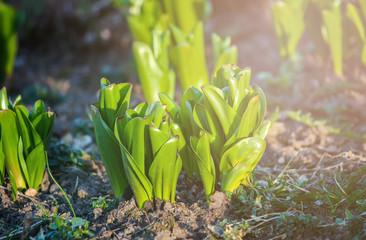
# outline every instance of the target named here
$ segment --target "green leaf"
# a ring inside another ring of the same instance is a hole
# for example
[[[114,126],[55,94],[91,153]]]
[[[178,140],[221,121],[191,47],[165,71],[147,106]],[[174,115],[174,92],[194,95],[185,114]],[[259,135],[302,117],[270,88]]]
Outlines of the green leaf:
[[[354,4],[348,3],[347,6],[347,15],[350,20],[354,23],[357,29],[359,34],[362,41],[365,41],[366,38],[365,33],[365,29],[360,15]]]
[[[125,173],[131,188],[133,192],[136,199],[137,205],[140,209],[143,207],[146,201],[153,199],[153,195],[152,184],[146,176],[144,172],[139,167],[128,150],[124,147],[122,143],[119,143],[122,155],[123,164],[125,167]]]
[[[28,187],[38,190],[40,185],[42,182],[44,174],[45,169],[46,155],[45,153],[43,144],[41,143],[29,154],[26,160],[26,161],[29,177]]]
[[[14,202],[16,201],[17,195],[17,191],[18,187],[17,184],[17,180],[15,176],[14,175],[11,170],[6,171],[8,172],[10,184],[11,186],[12,194]]]
[[[138,115],[139,116],[143,117],[147,115],[148,113],[149,108],[149,104],[146,102],[142,102],[144,103],[141,103],[134,108],[134,110]]]
[[[236,74],[234,69],[239,69],[237,66],[229,64],[225,64],[227,65],[223,65],[219,70],[218,69],[215,73],[212,80],[212,84],[217,87],[221,89],[228,86],[228,81],[229,77],[234,77]]]
[[[366,39],[365,26],[362,21],[362,19],[355,5],[348,3],[347,6],[347,14],[348,18],[352,21],[357,29],[361,40],[362,40],[363,44],[363,48],[361,54],[361,60],[364,65],[366,65]],[[362,4],[364,5],[363,7],[365,7],[366,9],[366,3],[365,3],[361,3],[363,1],[360,1],[361,7],[362,7]],[[365,21],[366,19],[366,11],[365,14]]]
[[[178,124],[173,123],[172,125],[171,123],[171,131],[173,136],[177,136],[179,137],[178,144],[178,151],[181,158],[182,163],[188,178],[193,180],[194,174],[196,171],[196,166],[194,156],[194,154],[191,149],[189,144],[187,144],[187,142],[181,128],[180,128]]]
[[[211,105],[205,103],[205,105],[197,104],[194,109],[194,117],[195,121],[201,129],[201,131],[208,135],[209,140],[212,147],[212,154],[215,161],[217,163],[219,162],[221,150],[225,140],[225,136],[213,109],[212,109]],[[203,126],[207,124],[209,125],[209,132],[207,128]]]
[[[151,181],[153,186],[154,196],[165,201],[171,200],[172,186],[177,183],[173,182],[176,176],[176,166],[178,143],[178,136],[167,141],[159,150],[155,157],[149,170],[149,178]]]
[[[343,60],[343,48],[342,37],[343,33],[342,28],[341,1],[335,1],[330,10],[326,9],[322,11],[322,14],[326,31],[326,38],[330,47],[330,51],[332,56],[333,62],[334,70],[336,74],[342,74],[343,70],[342,62]]]
[[[30,181],[30,178],[28,172],[27,164],[24,157],[23,150],[23,143],[21,137],[19,137],[18,146],[18,157],[20,166],[26,182],[29,188]]]
[[[260,106],[260,96],[258,95],[252,98],[251,98],[245,111],[241,119],[237,134],[236,135],[237,138],[245,138],[249,136],[254,132],[255,132],[258,126],[257,125],[257,121],[260,116],[259,110]]]
[[[276,32],[279,41],[280,49],[280,53],[282,57],[287,57],[292,56],[295,52],[298,44],[303,34],[305,27],[305,23],[303,19],[305,13],[306,5],[307,1],[297,1],[301,4],[292,4],[288,1],[276,1],[272,3],[272,15],[273,15]]]
[[[200,129],[210,134],[215,136],[217,135],[216,124],[217,121],[212,119],[213,116],[207,113],[205,106],[201,104],[197,104],[194,106],[193,113],[193,119]]]
[[[111,130],[113,131],[114,126],[114,122],[117,117],[124,115],[129,106],[130,97],[132,88],[132,85],[128,83],[122,83],[117,85],[115,84],[111,84],[101,89],[99,97],[99,107],[100,113],[104,121]]]
[[[155,127],[159,128],[160,124],[162,123],[164,118],[166,114],[166,105],[163,105],[158,102],[154,102],[151,106],[149,110],[149,114],[151,114],[152,122],[153,123]]]
[[[260,100],[259,111],[260,111],[258,125],[257,123],[257,127],[259,127],[263,121],[267,111],[267,103],[265,95],[263,91],[259,86],[255,85],[254,84],[253,88],[255,92],[259,93]]]
[[[216,71],[226,64],[237,64],[237,59],[238,51],[236,46],[230,46],[231,44],[231,38],[229,37],[222,39],[216,34],[212,34],[212,44],[214,52],[214,57],[215,65],[214,70],[212,75],[215,75]]]
[[[177,122],[179,118],[179,113],[181,110],[179,106],[175,103],[173,99],[166,94],[164,93],[159,93],[159,98],[162,104],[166,105],[166,110],[168,113],[172,118],[174,122]]]
[[[32,150],[36,148],[39,144],[43,143],[41,138],[40,136],[35,129],[31,122],[29,118],[29,114],[27,110],[24,106],[20,105],[15,107],[15,109],[17,120],[19,132],[23,142],[24,152],[26,157],[29,155]]]
[[[13,175],[16,185],[18,189],[22,189],[26,188],[26,183],[22,173],[20,165],[18,159],[18,150],[17,152],[19,137],[16,120],[16,116],[14,112],[10,110],[0,110],[1,139],[6,139],[6,141],[2,141],[2,147],[5,158],[5,164],[8,174],[11,171]]]
[[[109,180],[112,186],[116,198],[120,198],[122,196],[125,189],[128,185],[128,181],[125,172],[122,159],[122,156],[119,144],[112,131],[103,120],[99,111],[95,106],[91,106],[92,119],[93,123],[96,140],[101,156],[107,172]]]
[[[158,153],[160,149],[170,138],[170,136],[164,132],[152,126],[149,127],[149,133],[151,142],[153,157],[154,159]]]
[[[175,41],[176,44],[179,45],[189,45],[190,43],[187,37],[179,27],[178,27],[174,24],[170,24],[170,28],[172,32],[172,36]]]
[[[175,164],[174,175],[172,182],[171,195],[171,200],[170,198],[171,203],[174,203],[175,201],[176,189],[178,178],[182,168],[182,160],[180,156],[178,156],[178,157]]]
[[[119,139],[125,139],[125,142],[121,142],[129,152],[132,156],[137,165],[142,172],[145,172],[145,151],[144,147],[145,147],[144,141],[145,135],[145,130],[146,126],[150,123],[150,118],[144,118],[136,117],[129,121],[124,128],[122,134],[119,130],[117,133],[115,129],[115,134],[119,134]],[[116,120],[116,125],[120,124],[119,123],[119,119]],[[120,135],[123,134],[123,136]]]
[[[21,104],[22,100],[21,95],[18,95],[14,101],[13,106],[16,106]]]
[[[215,171],[215,164],[213,159],[211,155],[208,135],[205,134],[199,138],[192,136],[190,139],[190,143],[193,150],[195,152],[199,171],[203,184],[206,194],[206,198],[208,202],[210,196],[214,193],[215,189],[216,182]]]
[[[219,94],[219,89],[213,86],[209,85],[202,88],[203,93],[204,93],[218,120],[220,125],[221,126],[226,137],[230,137],[234,132],[237,129],[233,128],[235,127],[237,122],[240,121],[236,115],[236,113],[230,105],[225,102],[222,95]]]
[[[364,21],[366,21],[366,2],[363,0],[359,0],[360,7],[364,17]]]
[[[133,52],[136,60],[138,73],[143,91],[145,97],[149,103],[159,100],[158,95],[160,91],[167,94],[173,98],[174,96],[175,82],[175,78],[174,73],[170,73],[168,69],[164,69],[157,61],[156,57],[151,49],[149,45],[141,42],[135,42],[133,45]],[[163,53],[167,59],[168,53],[167,51]]]
[[[263,123],[260,127],[258,131],[258,135],[264,140],[266,137],[268,133],[272,123],[271,121],[266,121],[268,122]]]
[[[232,192],[242,183],[248,186],[248,179],[251,173],[254,169],[259,161],[264,152],[266,145],[265,141],[262,138],[254,136],[256,137],[247,138],[237,141],[233,146],[226,150],[222,156],[220,164],[220,171],[222,174],[222,191],[225,192],[227,191]]]
[[[3,87],[0,92],[0,110],[4,110],[8,109],[9,104],[7,94],[6,89],[7,88]]]
[[[46,149],[48,148],[52,136],[54,124],[54,120],[55,114],[52,112],[44,112],[42,113],[32,120],[32,124],[34,128],[41,138],[45,148]]]
[[[206,66],[204,50],[203,27],[202,23],[198,23],[188,39],[183,39],[183,35],[176,34],[177,28],[171,27],[174,39],[177,43],[177,45],[173,47],[171,54],[171,59],[179,78],[180,84],[183,90],[184,90],[191,86],[199,88],[203,85],[208,84],[209,80],[208,74]]]
[[[135,41],[144,42],[142,43],[150,44],[152,40],[152,37],[151,32],[149,28],[143,21],[139,16],[135,16],[131,15],[127,17],[127,22],[131,33],[134,40]]]
[[[176,0],[172,2],[168,0],[162,0],[161,3],[163,3],[163,7],[164,9],[168,14],[172,23],[180,28],[186,37],[187,36],[197,23],[199,19],[198,17],[198,13],[196,7],[196,0]]]
[[[17,16],[16,12],[13,7],[4,3],[0,2],[0,85],[4,85],[4,80],[12,74],[15,60],[17,51],[17,31],[16,26]]]
[[[4,178],[5,174],[5,156],[3,152],[2,142],[1,135],[0,133],[0,184],[1,186],[3,183]],[[1,133],[1,125],[0,127],[0,131]]]
[[[32,121],[47,110],[46,109],[44,102],[41,100],[37,100],[34,104],[33,111],[31,115],[31,119]]]
[[[82,226],[84,226],[87,222],[86,220],[81,218],[75,217],[71,220],[72,225],[71,223],[71,228],[76,228]]]

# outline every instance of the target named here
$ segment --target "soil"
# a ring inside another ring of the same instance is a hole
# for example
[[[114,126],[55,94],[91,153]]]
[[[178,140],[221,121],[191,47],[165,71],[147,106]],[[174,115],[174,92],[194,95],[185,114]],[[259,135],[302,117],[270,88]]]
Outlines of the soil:
[[[113,196],[106,172],[100,158],[94,141],[85,141],[85,132],[76,132],[78,122],[88,120],[87,114],[90,104],[96,101],[100,77],[107,76],[111,82],[134,82],[132,105],[137,105],[143,98],[134,68],[130,47],[131,39],[125,22],[118,11],[111,7],[109,1],[93,1],[88,17],[91,21],[86,24],[72,0],[49,1],[48,10],[55,13],[42,16],[49,20],[36,34],[32,29],[23,31],[20,40],[20,47],[11,88],[11,95],[29,94],[29,102],[34,101],[33,86],[48,89],[57,89],[60,99],[52,107],[58,114],[55,125],[55,139],[64,141],[93,155],[97,159],[85,159],[83,168],[69,166],[53,174],[69,198],[77,216],[90,221],[89,228],[95,235],[94,239],[196,239],[213,238],[217,235],[216,222],[226,219],[230,221],[239,220],[244,217],[232,207],[236,203],[221,192],[216,192],[211,198],[211,203],[207,205],[202,185],[198,182],[188,182],[182,172],[178,180],[176,204],[155,200],[156,209],[149,207],[139,210],[130,192],[106,209],[92,207],[93,199],[102,196]],[[366,114],[365,110],[366,72],[364,68],[349,61],[343,77],[334,76],[331,63],[323,63],[307,50],[306,35],[300,44],[300,51],[303,56],[302,67],[293,79],[290,87],[269,84],[256,76],[262,70],[279,76],[281,63],[268,0],[249,1],[225,0],[212,0],[214,12],[205,27],[207,40],[213,31],[224,36],[232,36],[232,40],[239,50],[238,66],[243,67],[248,66],[252,67],[252,83],[261,86],[266,94],[270,114],[279,106],[281,110],[294,110],[301,109],[303,113],[311,112],[314,118],[329,119],[327,126],[310,126],[293,120],[283,114],[272,127],[267,140],[267,149],[256,169],[256,180],[271,176],[276,177],[285,171],[295,170],[299,174],[309,178],[323,174],[332,176],[334,172],[346,169],[352,172],[365,162],[366,142],[361,138],[366,135]],[[16,237],[24,239],[50,231],[47,222],[41,220],[43,213],[41,209],[34,201],[38,202],[49,215],[56,211],[65,216],[72,216],[71,210],[61,191],[46,172],[40,191],[33,197],[20,194],[17,202],[13,202],[9,186],[0,189],[0,239],[4,239],[7,233],[21,226]],[[339,228],[316,236],[307,236],[312,239],[349,239],[350,233],[346,230]],[[329,127],[346,129],[351,137],[329,133]],[[57,11],[61,5],[72,7],[68,12]],[[207,47],[208,65],[212,63],[212,53]],[[29,233],[25,236],[20,234],[21,230]],[[260,236],[276,237],[267,233]],[[103,32],[109,37],[100,37]],[[33,36],[30,41],[26,36]],[[261,238],[254,235],[250,238]]]

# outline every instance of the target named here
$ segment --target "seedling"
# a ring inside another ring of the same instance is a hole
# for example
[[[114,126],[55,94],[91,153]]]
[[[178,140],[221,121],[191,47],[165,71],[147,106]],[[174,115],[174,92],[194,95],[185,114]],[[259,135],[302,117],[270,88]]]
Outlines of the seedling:
[[[93,121],[97,143],[105,165],[115,193],[116,197],[120,197],[123,193],[124,188],[129,185],[134,193],[138,207],[142,208],[147,200],[152,200],[156,197],[166,201],[174,202],[176,184],[181,168],[182,163],[180,158],[177,154],[178,146],[178,138],[172,129],[177,127],[166,113],[165,106],[156,102],[149,107],[148,103],[142,103],[133,109],[128,109],[131,85],[120,85],[110,84],[106,79],[102,79],[101,84],[100,102],[92,106]],[[127,87],[126,91],[122,91],[123,86]]]
[[[49,226],[49,228],[53,231],[51,231],[44,236],[44,239],[85,239],[86,236],[91,237],[95,236],[88,230],[89,226],[89,222],[84,219],[76,217],[73,218],[69,217],[55,216],[57,217],[53,217],[53,220]]]
[[[45,150],[48,147],[52,132],[54,121],[54,113],[49,110],[47,110],[43,102],[39,99],[34,105],[33,112],[29,112],[21,103],[21,98],[19,95],[13,104],[7,98],[6,88],[2,88],[0,95],[0,100],[1,104],[0,111],[0,118],[1,136],[0,141],[1,145],[0,162],[0,183],[4,175],[4,166],[9,177],[13,192],[14,201],[16,198],[16,191],[28,188],[33,188],[38,190],[44,176],[45,164],[47,160],[47,154]]]
[[[97,198],[92,198],[92,200],[93,200],[91,204],[93,208],[97,208],[106,209],[110,208],[110,204],[114,203],[114,201],[113,199],[109,199],[109,195],[102,197],[101,196]]]
[[[250,69],[241,69],[232,65],[225,65],[216,74],[213,80],[213,85],[207,85],[202,87],[202,91],[205,98],[202,100],[203,104],[196,104],[193,110],[193,118],[201,131],[199,135],[190,137],[190,144],[196,156],[198,166],[206,192],[207,200],[215,190],[220,174],[222,177],[221,189],[225,192],[232,192],[241,184],[250,185],[249,177],[263,154],[266,145],[264,139],[268,132],[270,125],[270,121],[262,124],[266,110],[266,102],[264,94],[259,87],[251,88],[249,84],[250,78]]]

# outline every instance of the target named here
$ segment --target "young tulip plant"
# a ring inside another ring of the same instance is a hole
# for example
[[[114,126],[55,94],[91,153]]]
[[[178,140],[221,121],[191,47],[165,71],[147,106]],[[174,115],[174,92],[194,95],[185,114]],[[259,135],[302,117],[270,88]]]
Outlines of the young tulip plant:
[[[124,84],[110,84],[106,79],[102,79],[101,86],[100,102],[92,106],[93,120],[98,146],[114,190],[116,197],[120,197],[123,193],[124,189],[129,185],[134,193],[138,207],[142,208],[146,201],[156,198],[173,202],[175,201],[175,192],[177,180],[182,166],[182,161],[177,153],[179,136],[174,134],[177,130],[178,126],[172,122],[171,118],[166,113],[166,106],[160,104],[156,102],[149,107],[148,103],[143,103],[132,109],[128,108],[130,93],[123,92],[119,96],[120,90]],[[113,123],[113,128],[107,125],[101,113],[109,111],[109,123]],[[115,89],[113,92],[106,89]],[[117,149],[115,144],[119,144]],[[117,186],[124,186],[120,188]]]
[[[265,149],[265,139],[270,126],[270,122],[263,122],[266,111],[266,102],[265,95],[259,87],[250,87],[250,69],[240,69],[234,65],[223,65],[214,76],[212,85],[204,85],[201,91],[193,87],[188,88],[182,95],[180,106],[165,94],[159,94],[160,100],[166,106],[166,110],[173,120],[179,127],[183,136],[179,140],[179,153],[182,158],[183,166],[189,179],[193,179],[195,175],[202,180],[206,192],[207,200],[214,193],[221,175],[221,189],[225,192],[232,192],[241,184],[249,185],[249,177],[260,159]]]
[[[274,23],[280,46],[280,53],[282,57],[289,57],[295,53],[297,45],[303,34],[304,30],[308,32],[316,52],[326,61],[329,55],[333,62],[333,69],[336,74],[342,75],[343,71],[343,60],[357,52],[361,53],[361,62],[366,65],[366,36],[364,23],[366,20],[366,2],[363,0],[358,0],[357,4],[339,0],[300,0],[296,1],[284,0],[275,0],[272,5],[272,14],[274,19]]]
[[[306,0],[290,1],[292,0],[280,0],[278,1],[274,1],[271,6],[274,22],[275,28],[279,43],[281,56],[285,58],[292,56],[295,52],[298,44],[302,36],[305,29],[305,24],[304,17],[308,1]]]
[[[225,65],[218,71],[213,79],[212,85],[207,85],[202,87],[202,91],[204,96],[202,103],[196,104],[193,110],[193,117],[200,130],[199,136],[191,136],[190,141],[191,147],[196,155],[197,163],[206,193],[207,199],[215,192],[221,174],[221,190],[224,192],[232,192],[241,184],[250,185],[249,178],[264,152],[266,145],[264,139],[268,132],[270,126],[270,122],[263,123],[264,117],[266,113],[266,102],[265,95],[259,87],[255,86],[252,88],[250,85],[250,77],[251,71],[247,68],[242,70],[236,66],[232,65]]]
[[[7,97],[6,89],[2,88],[0,95],[0,150],[0,183],[2,183],[5,173],[5,169],[9,178],[12,190],[14,200],[16,200],[17,190],[22,190],[28,188],[32,188],[38,190],[43,178],[47,159],[47,155],[46,150],[49,144],[54,123],[54,113],[47,109],[41,100],[36,101],[34,105],[33,112],[29,112],[27,108],[21,105],[21,97],[16,98],[15,102],[11,103]]]
[[[99,102],[93,104],[91,107],[92,118],[94,129],[97,144],[112,187],[116,198],[120,198],[123,194],[125,190],[129,185],[125,172],[122,160],[122,155],[118,141],[114,134],[115,121],[118,116],[124,115],[129,107],[130,98],[132,89],[132,85],[127,83],[115,84],[111,84],[107,79],[103,78],[101,81],[101,88],[99,96]]]
[[[195,87],[199,89],[202,85],[210,83],[206,65],[204,48],[203,21],[209,14],[211,8],[210,1],[206,0],[141,0],[137,1],[133,0],[128,0],[124,2],[119,0],[112,0],[117,7],[129,5],[129,12],[127,16],[127,20],[134,42],[133,47],[133,51],[136,62],[138,74],[145,98],[150,104],[158,99],[158,93],[161,92],[168,94],[170,98],[174,98],[175,79],[175,73],[170,67],[170,61],[174,66],[174,68],[179,78],[181,87],[185,90],[191,86]],[[231,63],[236,64],[237,58],[237,51],[236,47],[230,46],[231,39],[227,38],[223,40],[215,34],[212,38],[215,57],[215,61],[214,72],[224,64]],[[172,33],[170,38],[169,28]]]

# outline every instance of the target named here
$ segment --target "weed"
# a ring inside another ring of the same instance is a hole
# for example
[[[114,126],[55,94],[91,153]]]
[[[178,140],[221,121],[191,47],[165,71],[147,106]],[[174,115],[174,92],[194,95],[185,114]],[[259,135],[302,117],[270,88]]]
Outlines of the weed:
[[[94,209],[97,208],[105,209],[109,209],[111,206],[115,201],[114,199],[109,199],[109,195],[103,197],[99,196],[98,198],[92,198],[92,200],[94,200],[91,204]]]
[[[63,166],[74,165],[74,166],[83,167],[83,160],[85,159],[86,155],[84,152],[78,149],[73,148],[69,145],[64,143],[53,141],[52,141],[49,147],[48,154],[49,159],[49,163],[52,168],[58,167],[61,170],[63,170]]]
[[[75,217],[74,218],[68,217],[64,218],[61,216],[55,216],[57,217],[53,217],[52,221],[49,227],[51,231],[45,235],[37,238],[40,239],[85,239],[85,236],[93,237],[94,235],[88,230],[89,224],[89,222],[81,218]]]
[[[310,173],[313,177],[307,178],[306,175],[301,176],[294,170],[283,170],[277,179],[269,178],[255,182],[252,175],[252,186],[248,187],[240,186],[232,196],[234,202],[233,209],[245,219],[239,221],[231,221],[227,219],[217,222],[217,226],[209,228],[212,236],[228,239],[235,239],[235,236],[246,236],[246,238],[291,238],[298,236],[306,238],[311,232],[311,236],[318,235],[326,228],[332,228],[346,229],[348,235],[354,239],[364,239],[366,235],[366,174],[366,165],[361,165],[352,173],[341,171],[335,174],[316,173],[323,170],[317,169]]]

